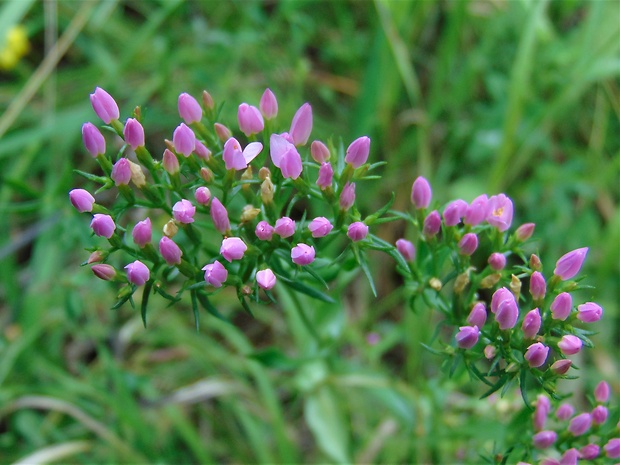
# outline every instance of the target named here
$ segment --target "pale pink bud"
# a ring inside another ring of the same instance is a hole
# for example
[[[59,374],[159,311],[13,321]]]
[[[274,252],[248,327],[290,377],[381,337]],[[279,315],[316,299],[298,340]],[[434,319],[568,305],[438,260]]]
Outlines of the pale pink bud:
[[[518,227],[515,232],[515,236],[518,241],[523,242],[529,239],[532,235],[534,231],[535,227],[535,223],[525,223]]]
[[[353,168],[357,168],[364,164],[367,160],[369,155],[370,145],[370,139],[366,136],[362,136],[351,143],[347,149],[345,157],[345,162],[350,164]]]
[[[145,145],[145,135],[143,127],[139,121],[133,118],[128,118],[124,127],[123,132],[124,138],[126,143],[130,145],[133,150],[137,148]]]
[[[543,276],[540,272],[536,271],[530,276],[530,293],[534,300],[539,300],[543,299],[546,293],[546,284],[545,280]]]
[[[538,308],[535,308],[527,313],[524,318],[522,325],[522,329],[523,333],[525,339],[533,339],[536,335],[540,329],[542,321],[541,320],[541,316]]]
[[[438,211],[434,210],[426,216],[423,226],[423,234],[427,237],[431,237],[435,235],[440,231],[441,227],[441,221],[442,223],[441,217]]]
[[[500,329],[504,330],[513,328],[517,322],[519,314],[519,310],[516,302],[513,295],[512,299],[508,298],[500,302],[495,313],[495,318],[499,325]]]
[[[420,176],[414,181],[412,186],[411,199],[412,203],[416,209],[424,209],[428,207],[431,201],[432,197],[432,192],[431,187],[428,181],[424,177]]]
[[[350,224],[348,228],[347,235],[352,241],[357,242],[362,240],[367,237],[369,227],[362,222],[355,222]]]
[[[138,286],[142,286],[148,281],[150,277],[150,273],[149,269],[145,264],[138,260],[123,267],[127,270],[127,278],[129,282]]]
[[[313,238],[323,237],[327,235],[333,228],[333,226],[327,218],[323,217],[316,217],[308,226],[308,228],[311,232]]]
[[[566,374],[572,365],[572,361],[569,359],[560,359],[553,363],[550,368],[553,372],[559,375],[563,375]]]
[[[212,110],[215,106],[215,103],[213,99],[213,98],[208,91],[204,90],[203,91],[201,96],[203,105],[206,109]]]
[[[495,227],[501,232],[505,231],[511,226],[513,215],[513,204],[510,198],[503,194],[489,197],[487,218],[486,219],[488,223]]]
[[[194,150],[196,143],[195,135],[191,128],[184,124],[186,123],[181,123],[175,130],[173,134],[173,144],[176,152],[181,154],[188,158]]]
[[[113,235],[116,228],[114,221],[111,216],[103,214],[95,214],[92,220],[90,225],[93,231],[96,235],[104,237],[109,239]]]
[[[539,431],[543,429],[549,412],[551,407],[549,398],[541,393],[537,398],[536,402],[536,406],[533,418],[534,430]]]
[[[583,460],[592,460],[598,457],[600,452],[600,447],[596,444],[591,443],[579,449],[580,455]]]
[[[410,261],[410,262],[414,261],[415,257],[415,247],[413,243],[403,238],[396,240],[396,248],[406,261]]]
[[[356,185],[353,183],[347,182],[344,187],[341,193],[339,201],[340,208],[345,211],[349,209],[354,204],[356,196],[355,193]]]
[[[578,311],[577,318],[582,321],[588,323],[595,322],[601,319],[603,311],[602,307],[592,302],[587,302],[578,306]]]
[[[314,160],[318,163],[324,163],[330,160],[330,154],[329,150],[325,144],[320,141],[316,140],[311,143],[311,155]]]
[[[202,159],[207,160],[211,157],[211,152],[202,142],[197,139],[196,138],[194,152],[198,157]]]
[[[598,424],[604,424],[608,417],[608,409],[604,406],[600,405],[598,406],[597,406],[593,409],[591,414],[593,423]]]
[[[318,178],[316,184],[323,190],[329,187],[331,187],[333,179],[334,171],[329,162],[323,163],[322,164],[319,170]]]
[[[204,276],[205,281],[209,284],[213,286],[218,288],[222,286],[222,283],[226,280],[228,276],[228,272],[224,266],[220,262],[216,260],[214,263],[206,265],[201,269],[205,271]]]
[[[458,244],[459,250],[460,255],[472,255],[478,246],[478,238],[475,233],[466,233],[461,239]]]
[[[93,204],[95,203],[95,198],[87,191],[83,189],[74,189],[69,192],[70,201],[73,206],[81,213],[86,212],[91,212],[93,208]]]
[[[201,186],[196,189],[195,194],[195,198],[198,203],[202,205],[208,205],[211,199],[211,193],[209,189],[207,187]]]
[[[570,432],[575,436],[579,436],[583,434],[589,430],[591,426],[592,419],[590,413],[583,413],[578,415],[571,420],[569,424],[568,431]]]
[[[449,203],[444,210],[443,214],[444,222],[447,226],[455,226],[459,224],[468,206],[468,204],[463,199],[458,199]]]
[[[577,465],[579,460],[579,451],[575,448],[571,448],[564,452],[560,459],[560,465]]]
[[[581,339],[576,336],[572,335],[564,335],[560,341],[559,340],[558,346],[563,354],[568,355],[572,355],[576,354],[580,351],[582,347],[582,343]]]
[[[119,117],[119,109],[117,104],[111,95],[101,88],[97,87],[94,92],[95,93],[90,94],[90,100],[93,108],[98,117],[108,124],[113,120],[117,120]]]
[[[183,253],[177,244],[171,239],[166,236],[163,236],[159,243],[159,249],[160,253],[168,265],[180,264]]]
[[[106,264],[95,264],[91,268],[93,272],[98,278],[106,281],[110,281],[115,278],[117,273],[114,267],[110,265]]]
[[[276,117],[278,112],[278,103],[276,98],[273,92],[268,88],[264,92],[260,100],[259,105],[260,110],[262,114],[265,119],[269,120]]]
[[[295,221],[287,217],[282,217],[276,221],[274,232],[280,236],[280,237],[285,238],[292,236],[295,232]]]
[[[224,238],[221,245],[220,253],[227,261],[232,262],[232,260],[239,260],[243,258],[244,254],[247,249],[247,245],[243,241],[243,240],[237,237],[231,237],[229,238]]]
[[[572,298],[570,294],[566,292],[562,292],[556,296],[550,307],[553,319],[564,320],[570,315],[572,308]]]
[[[193,123],[201,121],[203,112],[201,107],[197,100],[193,97],[187,93],[181,93],[178,98],[178,111],[180,116],[188,126]]]
[[[528,362],[530,366],[535,368],[542,366],[545,362],[549,351],[549,347],[546,347],[543,343],[538,342],[529,346],[524,356],[524,357]]]
[[[546,431],[542,431],[536,434],[532,437],[534,447],[540,449],[544,449],[549,447],[556,442],[557,438],[557,432],[548,430]]]
[[[620,456],[620,438],[612,438],[614,439],[610,439],[604,447],[604,449],[608,458],[619,458]]]
[[[485,346],[484,351],[484,355],[487,360],[492,360],[496,355],[496,350],[495,346],[488,344],[490,345]]]
[[[506,265],[506,256],[500,253],[496,252],[492,254],[491,254],[488,260],[488,262],[492,269],[499,271],[503,270]]]
[[[230,224],[227,210],[219,200],[217,197],[213,197],[211,204],[210,210],[210,214],[215,227],[221,234],[225,234],[230,228]]]
[[[558,408],[556,412],[556,418],[559,420],[563,421],[567,420],[572,417],[575,411],[575,410],[571,404],[567,403],[562,403]]]
[[[168,149],[165,149],[162,160],[162,164],[165,170],[170,174],[175,174],[179,172],[180,168],[179,162],[176,155]]]
[[[256,281],[260,287],[266,290],[270,290],[275,286],[276,282],[276,277],[272,270],[267,269],[256,272]]]
[[[96,263],[102,261],[108,256],[108,252],[104,252],[99,250],[95,250],[97,251],[92,252],[89,257],[87,261],[88,264]]]
[[[231,138],[232,137],[232,133],[229,128],[224,125],[220,123],[216,123],[215,122],[214,127],[216,134],[221,141],[224,142]]]
[[[599,382],[594,391],[594,396],[596,401],[601,403],[605,403],[609,400],[610,392],[610,387],[608,383],[604,381]]]
[[[297,150],[293,147],[292,149],[284,153],[280,161],[280,167],[283,177],[286,178],[297,179],[301,174],[303,168],[302,163],[301,157]]]
[[[292,248],[291,253],[291,258],[294,263],[298,265],[305,265],[309,264],[313,262],[315,258],[315,251],[314,247],[301,243],[300,242],[297,246]]]
[[[460,331],[456,334],[455,339],[457,343],[458,347],[465,349],[469,349],[473,347],[478,341],[480,332],[478,326],[463,326],[459,328]]]
[[[106,148],[105,138],[104,137],[96,126],[89,122],[86,122],[82,127],[82,136],[83,142],[85,147],[92,157],[96,157],[101,154],[105,154]]]
[[[132,231],[132,237],[135,244],[142,248],[148,243],[150,243],[152,239],[152,227],[150,218],[145,218],[147,219],[137,222]]]
[[[514,300],[514,296],[511,291],[507,287],[503,287],[494,292],[491,303],[491,312],[495,314],[496,313],[500,303],[505,300]]]
[[[486,321],[487,317],[487,313],[484,302],[477,302],[472,308],[469,315],[466,320],[470,325],[475,326],[479,328],[483,327]]]
[[[114,165],[112,169],[111,176],[112,180],[114,180],[116,185],[127,185],[131,180],[131,167],[128,159],[124,158],[120,158]]]
[[[479,224],[486,218],[487,214],[487,210],[488,198],[486,194],[482,194],[474,199],[466,208],[463,220],[464,224],[474,226]]]
[[[264,122],[263,117],[259,109],[246,103],[241,103],[238,108],[238,121],[240,130],[248,137],[253,134],[256,134],[260,132],[264,129]]]
[[[584,262],[589,249],[586,247],[574,250],[564,255],[557,261],[554,274],[564,280],[572,279],[580,270]]]
[[[174,217],[178,222],[187,224],[195,222],[193,216],[194,216],[196,211],[196,207],[192,205],[190,201],[185,199],[182,199],[174,204],[172,211]]]
[[[256,236],[261,240],[271,240],[274,232],[274,228],[266,221],[260,221],[257,225],[255,231]]]
[[[292,121],[289,133],[294,145],[296,146],[305,145],[310,135],[312,128],[312,108],[308,103],[304,103],[297,111]]]
[[[542,270],[542,264],[539,257],[535,254],[532,254],[530,257],[529,264],[531,269],[538,271]]]

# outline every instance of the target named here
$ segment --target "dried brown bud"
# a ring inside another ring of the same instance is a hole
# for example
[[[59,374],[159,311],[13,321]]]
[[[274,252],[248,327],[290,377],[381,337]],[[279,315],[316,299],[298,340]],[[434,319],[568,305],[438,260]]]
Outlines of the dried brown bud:
[[[261,186],[261,198],[264,204],[268,204],[272,203],[274,195],[274,186],[270,178],[266,178],[263,182]]]
[[[481,280],[480,284],[480,288],[484,289],[488,289],[493,287],[498,283],[501,278],[501,273],[496,273],[487,276]]]
[[[203,166],[200,170],[200,175],[203,180],[208,183],[212,181],[214,177],[213,172],[209,169]]]
[[[429,280],[429,286],[433,289],[437,291],[440,291],[442,287],[442,282],[437,278],[434,277]]]
[[[164,225],[163,230],[164,235],[168,237],[168,238],[172,238],[176,235],[178,231],[178,227],[176,223],[173,219],[171,219]]]
[[[529,264],[531,269],[535,271],[542,271],[542,264],[538,256],[534,254],[532,254],[530,258]]]
[[[252,205],[245,205],[242,211],[241,218],[241,222],[244,223],[249,222],[253,220],[257,217],[261,210],[257,208]]]
[[[146,185],[146,179],[141,166],[129,160],[131,175],[131,179],[133,183],[136,187],[141,188]]]
[[[261,167],[258,174],[259,179],[263,181],[267,178],[271,176],[270,170],[266,167]]]
[[[202,101],[205,108],[210,110],[214,108],[215,105],[212,96],[205,90],[203,90],[202,97]]]
[[[511,282],[509,286],[511,291],[515,297],[516,301],[518,302],[520,295],[521,288],[522,284],[518,277],[513,274],[511,280]]]

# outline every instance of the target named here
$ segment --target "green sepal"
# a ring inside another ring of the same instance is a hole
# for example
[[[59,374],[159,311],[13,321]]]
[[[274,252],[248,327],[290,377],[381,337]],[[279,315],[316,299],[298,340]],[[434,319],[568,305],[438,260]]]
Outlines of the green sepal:
[[[146,318],[148,301],[153,285],[153,281],[149,280],[145,284],[142,296],[141,309],[141,315],[145,329],[147,326]]]

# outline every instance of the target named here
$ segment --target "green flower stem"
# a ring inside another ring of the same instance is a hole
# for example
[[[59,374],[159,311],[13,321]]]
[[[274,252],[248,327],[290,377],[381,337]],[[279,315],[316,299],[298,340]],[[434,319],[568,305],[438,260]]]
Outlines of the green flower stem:
[[[125,184],[118,185],[118,189],[121,194],[127,201],[130,206],[133,206],[135,203],[135,195],[133,191],[129,186]]]
[[[110,160],[105,155],[101,154],[99,154],[96,158],[99,164],[106,175],[108,177],[112,176],[111,175],[112,169],[113,166]]]

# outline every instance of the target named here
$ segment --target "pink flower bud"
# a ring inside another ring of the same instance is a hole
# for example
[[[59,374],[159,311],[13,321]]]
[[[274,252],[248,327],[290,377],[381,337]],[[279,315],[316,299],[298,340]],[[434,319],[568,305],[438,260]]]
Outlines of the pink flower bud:
[[[500,329],[504,330],[513,328],[518,320],[519,314],[519,310],[516,302],[514,298],[511,293],[512,298],[506,299],[500,302],[495,313],[495,318],[499,325]]]
[[[311,156],[316,162],[321,164],[329,161],[330,157],[330,152],[326,145],[322,141],[314,140],[311,145]]]
[[[211,157],[211,152],[202,142],[197,139],[196,139],[194,152],[198,157],[202,159],[207,160]]]
[[[214,125],[214,129],[218,137],[223,143],[232,137],[232,133],[229,128],[224,125],[219,123],[215,123]]]
[[[162,165],[166,172],[170,174],[175,174],[179,172],[180,168],[179,162],[176,155],[168,149],[165,149],[162,160]]]
[[[492,345],[488,344],[490,345],[485,346],[484,351],[484,355],[487,360],[492,360],[496,355],[496,348]]]
[[[497,311],[500,303],[505,300],[514,300],[514,296],[510,290],[505,287],[503,287],[494,292],[491,303],[491,312],[495,314]]]
[[[620,438],[612,438],[614,439],[610,439],[604,447],[604,449],[608,458],[619,458],[620,456]]]
[[[294,247],[291,251],[291,258],[294,263],[298,265],[305,265],[309,264],[313,262],[315,258],[315,251],[314,247],[301,243]]]
[[[561,421],[563,421],[567,420],[571,417],[572,417],[575,411],[575,410],[571,404],[567,403],[562,403],[558,408],[556,412],[556,418]]]
[[[209,189],[207,187],[201,186],[196,189],[195,194],[195,198],[198,203],[202,205],[208,205],[211,199],[211,193]]]
[[[185,199],[182,199],[174,204],[172,211],[174,217],[178,222],[187,224],[195,222],[193,216],[194,216],[196,211],[196,207],[192,205],[190,201]]]
[[[82,136],[83,142],[85,147],[92,157],[96,157],[100,154],[105,154],[106,148],[105,138],[104,137],[96,126],[89,122],[86,122],[82,127]]]
[[[431,187],[428,181],[424,177],[420,176],[414,181],[412,186],[411,199],[412,203],[416,209],[426,209],[429,205],[431,201],[432,197],[432,192]]]
[[[96,235],[104,237],[108,239],[112,237],[116,228],[114,221],[111,216],[103,214],[95,214],[91,222],[90,226]]]
[[[428,238],[435,236],[439,232],[441,228],[441,217],[438,211],[435,210],[428,214],[424,221],[423,228],[423,234]]]
[[[190,128],[182,122],[175,130],[173,134],[173,144],[176,152],[185,156],[185,157],[189,157],[194,150],[195,149],[196,141],[195,135],[191,128]]]
[[[301,174],[303,167],[301,157],[297,150],[293,147],[292,149],[284,153],[280,161],[280,167],[283,177],[286,178],[297,179]]]
[[[561,465],[559,461],[560,460],[558,460],[551,458],[544,458],[540,461],[540,465]]]
[[[396,248],[406,261],[410,261],[411,262],[415,260],[415,247],[412,242],[402,238],[396,241]]]
[[[168,265],[180,264],[183,253],[177,244],[171,239],[166,236],[163,236],[159,243],[159,249],[160,253]]]
[[[513,205],[511,199],[503,194],[498,194],[500,195],[490,197],[488,204],[487,222],[498,229],[501,233],[505,231],[511,226],[513,215]]]
[[[536,271],[530,276],[530,293],[534,300],[539,300],[543,299],[546,293],[546,284],[545,280],[543,276],[540,272]]]
[[[319,170],[318,178],[316,184],[323,190],[329,187],[331,187],[333,179],[334,171],[329,162],[324,162],[321,166]]]
[[[577,465],[579,460],[579,453],[577,449],[575,448],[571,448],[564,452],[560,459],[560,465]]]
[[[486,321],[487,317],[487,313],[484,302],[477,302],[472,308],[469,315],[466,320],[470,325],[475,326],[479,328],[483,327]]]
[[[474,253],[478,246],[478,238],[475,233],[466,233],[461,239],[458,244],[460,254],[469,256]]]
[[[528,362],[530,366],[534,368],[542,366],[545,362],[549,351],[549,347],[546,347],[543,343],[538,342],[529,346],[524,356],[524,357]]]
[[[605,403],[609,400],[610,392],[610,387],[608,383],[604,381],[599,382],[594,391],[594,396],[596,401],[601,403]]]
[[[555,443],[557,439],[557,432],[548,430],[546,431],[542,431],[535,434],[532,439],[534,447],[540,449],[544,449],[549,447]]]
[[[518,227],[515,232],[515,236],[518,241],[523,242],[529,239],[532,235],[534,231],[535,227],[535,223],[525,223]]]
[[[147,217],[146,219],[137,223],[134,227],[132,231],[132,237],[135,244],[142,248],[148,243],[152,242],[152,227],[150,218]]]
[[[222,158],[223,158],[227,170],[241,170],[247,168],[247,163],[243,155],[240,144],[235,138],[232,137],[226,141],[224,145]]]
[[[265,119],[269,120],[276,117],[278,112],[278,103],[276,98],[273,92],[268,88],[264,92],[260,100],[259,107],[262,114]]]
[[[600,447],[596,444],[591,443],[579,449],[580,455],[583,460],[592,460],[598,457],[600,452]]]
[[[287,217],[282,217],[276,221],[274,232],[279,235],[283,238],[291,237],[295,232],[295,221]]]
[[[558,346],[563,354],[568,355],[573,355],[578,353],[581,349],[582,345],[582,341],[577,336],[571,335],[564,335],[558,344]]]
[[[95,250],[97,251],[92,252],[89,257],[87,261],[88,264],[97,263],[102,261],[108,256],[108,252],[104,252],[99,250]]]
[[[317,238],[326,236],[333,228],[333,226],[327,218],[323,217],[317,217],[308,225],[308,229],[312,232],[312,237]]]
[[[150,273],[149,269],[145,264],[138,260],[123,267],[127,270],[127,278],[129,282],[138,286],[142,286],[148,281],[150,277]]]
[[[350,224],[348,228],[347,235],[352,241],[357,242],[363,240],[368,234],[369,227],[362,222],[355,222]]]
[[[540,329],[542,321],[541,320],[541,316],[538,308],[535,308],[527,313],[524,318],[522,325],[523,334],[525,339],[533,339],[536,335]]]
[[[488,198],[486,194],[482,194],[474,199],[467,207],[465,211],[463,220],[464,224],[468,225],[475,226],[479,224],[486,218],[487,214],[487,210]]]
[[[99,118],[103,120],[106,124],[110,124],[111,121],[119,119],[119,109],[114,99],[104,90],[98,87],[94,90],[94,93],[90,94],[90,99],[93,109]]]
[[[276,277],[273,272],[273,271],[269,269],[265,269],[257,272],[256,275],[256,281],[260,287],[266,290],[270,290],[275,286],[276,282]]]
[[[243,240],[237,237],[232,237],[223,239],[220,250],[220,253],[227,261],[232,262],[232,260],[239,260],[243,258],[244,254],[247,249],[247,245],[243,241]]]
[[[267,221],[260,221],[257,225],[255,231],[256,236],[261,240],[266,240],[268,241],[272,239],[272,236],[275,230]]]
[[[587,302],[578,306],[578,311],[577,318],[582,321],[588,323],[595,322],[601,319],[603,311],[602,307],[592,302]]]
[[[197,100],[193,97],[187,93],[181,93],[178,98],[178,111],[180,116],[188,126],[193,123],[201,121],[203,112],[201,107]]]
[[[356,196],[355,193],[356,185],[353,183],[347,182],[344,187],[341,193],[339,201],[340,208],[345,211],[351,208],[355,201]]]
[[[604,406],[600,405],[598,406],[597,406],[593,409],[591,414],[593,423],[598,424],[604,424],[608,417],[608,409]]]
[[[569,359],[560,359],[553,363],[550,368],[553,372],[559,375],[563,375],[566,374],[572,365],[572,361]]]
[[[227,231],[230,230],[230,224],[227,210],[219,200],[217,197],[213,197],[211,204],[210,210],[210,214],[215,227],[221,234],[226,234]]]
[[[115,182],[116,186],[123,185],[127,185],[131,180],[131,167],[128,159],[124,158],[120,158],[114,165],[111,173],[111,177]]]
[[[297,111],[292,121],[289,133],[294,145],[296,146],[305,145],[310,135],[312,128],[312,108],[308,103],[304,103]]]
[[[228,271],[217,259],[214,263],[206,265],[201,269],[205,271],[204,276],[205,281],[209,284],[217,288],[221,287],[223,282],[227,279],[228,275]]]
[[[93,208],[93,204],[95,203],[95,198],[87,191],[83,189],[74,189],[69,192],[69,195],[71,204],[75,207],[78,212],[91,212]]]
[[[561,320],[565,320],[570,315],[572,308],[572,298],[570,294],[566,292],[562,292],[556,296],[550,307],[553,319]]]
[[[590,413],[583,413],[578,415],[571,420],[569,424],[568,431],[575,436],[579,436],[583,434],[589,430],[591,426],[592,419]]]
[[[145,135],[143,127],[139,121],[133,118],[128,118],[124,127],[123,132],[124,138],[126,143],[130,145],[133,150],[137,148],[145,145]]]
[[[459,328],[460,331],[456,334],[455,339],[457,343],[458,347],[465,349],[469,349],[473,347],[478,341],[480,332],[478,326],[463,326]]]
[[[366,136],[362,136],[351,143],[347,149],[345,157],[345,162],[350,164],[354,168],[358,168],[362,165],[367,161],[369,155],[370,145],[370,138]]]
[[[496,252],[492,254],[491,254],[488,260],[488,262],[492,269],[496,271],[500,271],[504,269],[506,265],[506,256],[500,253]]]
[[[533,418],[534,428],[537,432],[543,429],[549,412],[551,407],[549,398],[542,394],[539,394],[536,401],[536,406]]]
[[[445,226],[455,226],[459,224],[468,206],[468,204],[464,200],[458,199],[451,202],[445,207],[443,215]]]
[[[586,247],[574,250],[564,255],[557,261],[554,274],[564,280],[570,279],[577,275],[581,268],[584,262],[589,249]]]
[[[107,281],[111,281],[111,280],[115,279],[117,273],[115,269],[111,265],[105,264],[97,264],[92,266],[92,270],[95,275],[100,279]]]
[[[263,117],[259,109],[246,103],[241,103],[238,108],[238,121],[240,130],[248,137],[253,134],[256,134],[260,132],[264,129],[264,122]]]

